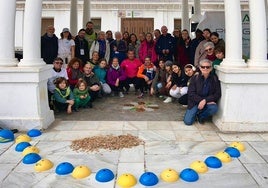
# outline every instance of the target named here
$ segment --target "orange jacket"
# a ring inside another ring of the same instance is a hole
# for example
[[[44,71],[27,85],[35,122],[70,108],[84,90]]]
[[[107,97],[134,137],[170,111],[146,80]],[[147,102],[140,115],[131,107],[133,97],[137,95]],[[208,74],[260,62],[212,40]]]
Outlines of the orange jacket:
[[[146,66],[143,64],[139,67],[137,74],[137,77],[140,78],[145,78],[146,74],[147,71],[154,72],[155,72],[156,68],[153,63],[150,63],[150,65]]]

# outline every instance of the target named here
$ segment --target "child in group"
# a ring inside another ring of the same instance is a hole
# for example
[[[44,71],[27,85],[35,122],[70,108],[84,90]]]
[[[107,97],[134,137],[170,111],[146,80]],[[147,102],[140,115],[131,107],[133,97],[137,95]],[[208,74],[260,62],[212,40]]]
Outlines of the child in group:
[[[107,82],[111,88],[113,93],[111,94],[114,95],[114,92],[118,93],[119,91],[119,97],[124,97],[123,91],[123,87],[125,87],[126,83],[125,81],[127,77],[123,69],[121,68],[120,67],[119,62],[117,57],[115,57],[112,59],[112,63],[107,73]]]
[[[91,98],[89,94],[88,87],[87,89],[87,84],[84,80],[80,79],[79,78],[78,84],[77,82],[76,86],[73,91],[74,96],[75,100],[75,106],[74,110],[77,111],[79,107],[84,107],[84,108],[88,107],[92,108],[92,103],[91,105],[90,98]]]
[[[199,74],[195,72],[197,71],[196,70],[195,66],[194,66],[191,64],[186,64],[184,67],[184,71],[186,76],[188,77],[187,87],[187,89],[190,83],[191,77],[196,74]],[[188,94],[186,94],[182,96],[179,99],[179,103],[183,105],[183,106],[187,106],[188,102]]]
[[[173,73],[172,68],[173,62],[169,60],[165,62],[166,78],[166,84],[165,86],[166,94],[167,95],[163,96],[166,99],[162,102],[166,103],[168,103],[172,102],[172,98],[169,95],[169,91],[172,85],[172,81],[171,76],[172,78],[172,71]],[[162,96],[161,94],[160,97],[163,97]]]
[[[156,66],[151,62],[151,58],[150,57],[146,57],[144,60],[144,64],[142,64],[139,68],[137,73],[138,81],[138,87],[140,90],[140,96],[139,94],[138,98],[142,98],[144,94],[144,88],[146,92],[147,90],[147,89],[151,87],[152,82],[155,76],[156,68]]]
[[[156,71],[156,74],[152,82],[152,84],[150,90],[150,95],[158,94],[161,95],[167,95],[168,93],[165,87],[166,85],[166,75],[165,62],[162,58],[158,63],[159,67]]]
[[[172,72],[173,70],[171,81],[172,81],[172,85],[170,90],[169,92],[170,96],[174,97],[174,98],[178,99],[182,96],[186,94],[188,90],[187,83],[188,79],[183,72],[178,64],[173,64],[172,67]]]
[[[78,80],[81,76],[83,74],[82,71],[82,61],[78,58],[74,57],[76,58],[71,59],[71,60],[68,64],[67,71],[68,79],[70,86],[71,89],[73,90],[78,81]]]
[[[215,48],[214,51],[216,58],[213,62],[213,68],[212,72],[215,73],[215,68],[217,65],[221,65],[220,64],[223,60],[225,56],[225,50],[223,46],[219,46]]]
[[[102,58],[104,59],[101,59],[99,65],[96,65],[93,70],[93,71],[99,79],[101,84],[102,92],[105,94],[109,94],[111,93],[111,89],[109,85],[106,82],[106,76],[107,72],[106,67],[107,67],[107,63],[106,59]]]
[[[72,91],[68,85],[68,83],[67,79],[63,77],[60,77],[55,80],[55,84],[56,88],[55,88],[53,96],[54,96],[54,103],[56,110],[60,111],[64,111],[66,110],[68,114],[71,114],[72,112],[72,107],[74,104],[74,97]]]

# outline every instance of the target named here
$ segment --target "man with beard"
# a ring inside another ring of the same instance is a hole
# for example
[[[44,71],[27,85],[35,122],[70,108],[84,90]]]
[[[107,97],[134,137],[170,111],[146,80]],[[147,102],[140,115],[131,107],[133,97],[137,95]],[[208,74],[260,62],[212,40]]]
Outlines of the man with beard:
[[[89,49],[87,40],[85,38],[85,29],[80,29],[77,36],[75,38],[75,57],[76,57],[82,60],[84,66],[85,63],[86,65],[86,63],[89,59]]]
[[[88,42],[88,46],[90,50],[92,44],[96,39],[97,41],[97,34],[94,30],[94,23],[92,21],[88,21],[86,25],[86,27],[85,32],[86,30],[85,38]]]

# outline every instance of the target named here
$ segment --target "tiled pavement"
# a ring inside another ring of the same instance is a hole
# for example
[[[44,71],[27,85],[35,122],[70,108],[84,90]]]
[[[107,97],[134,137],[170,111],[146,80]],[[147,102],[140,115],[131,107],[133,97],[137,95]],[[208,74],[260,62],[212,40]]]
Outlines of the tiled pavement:
[[[224,163],[222,168],[216,169],[211,169],[206,173],[199,175],[200,180],[190,183],[180,180],[174,183],[168,183],[161,180],[154,187],[164,188],[193,187],[223,187],[234,188],[239,187],[243,188],[248,187],[268,187],[268,133],[235,133],[229,134],[219,132],[211,122],[204,125],[195,124],[192,126],[185,126],[182,121],[75,121],[69,121],[57,120],[49,129],[44,131],[42,135],[32,139],[31,144],[39,147],[41,157],[49,159],[54,162],[54,167],[50,171],[38,173],[34,171],[33,165],[27,165],[22,163],[22,154],[15,151],[15,143],[10,143],[0,144],[0,187],[7,188],[27,187],[44,188],[52,187],[71,188],[89,187],[100,188],[110,188],[119,187],[116,183],[116,179],[107,183],[100,183],[95,180],[95,175],[97,171],[103,168],[109,168],[118,176],[124,173],[131,173],[138,179],[143,172],[147,171],[151,171],[160,176],[161,171],[167,168],[173,168],[179,172],[188,167],[193,161],[202,160],[224,149],[233,141],[241,141],[246,147],[246,151],[242,152],[240,158],[235,158],[229,163]],[[103,151],[91,153],[75,152],[70,149],[71,140],[97,135],[104,135],[108,134],[119,135],[128,133],[137,136],[145,141],[145,144],[129,149],[124,149],[120,151]],[[55,173],[55,167],[60,163],[66,161],[72,163],[74,166],[85,165],[89,167],[93,172],[89,177],[79,180],[74,179],[71,175],[60,176]],[[138,182],[135,187],[145,187]]]
[[[44,130],[42,135],[33,139],[31,143],[39,148],[41,157],[49,159],[54,163],[54,167],[49,171],[38,173],[34,171],[34,165],[26,165],[22,163],[23,155],[15,151],[16,143],[0,143],[0,188],[27,188],[31,187],[38,188],[82,188],[86,187],[97,188],[115,188],[119,187],[116,183],[117,177],[124,173],[131,173],[138,179],[146,171],[152,171],[159,177],[161,172],[168,168],[172,168],[179,172],[188,167],[193,161],[200,160],[204,160],[209,156],[215,155],[219,151],[223,150],[233,141],[240,141],[245,144],[247,150],[241,153],[241,157],[233,159],[231,163],[225,163],[220,169],[210,169],[206,174],[200,174],[200,179],[196,182],[190,183],[180,180],[174,183],[167,183],[162,180],[153,187],[162,188],[176,188],[181,187],[216,188],[243,188],[268,187],[268,133],[235,133],[229,134],[219,132],[217,128],[211,123],[206,123],[204,126],[197,123],[192,126],[185,126],[181,120],[182,120],[185,109],[175,102],[168,104],[164,104],[159,98],[146,96],[142,99],[138,99],[132,92],[124,98],[114,97],[105,97],[93,103],[94,107],[91,109],[82,109],[77,113],[70,115],[62,113],[56,115],[56,121],[46,130]],[[124,149],[120,151],[107,151],[103,150],[99,152],[89,153],[77,153],[70,148],[71,141],[77,139],[91,136],[112,134],[115,135],[127,134],[128,133],[137,136],[145,141],[145,144],[129,149]],[[60,176],[55,173],[56,166],[63,162],[70,162],[75,166],[82,165],[86,165],[92,170],[92,174],[87,178],[80,180],[76,180],[70,175]],[[153,111],[138,112],[134,110],[125,110],[126,104],[142,102],[146,104],[157,104],[160,108]],[[112,170],[116,176],[114,180],[107,183],[102,183],[96,182],[95,177],[96,172],[103,168],[108,168]],[[144,187],[139,182],[134,188]]]

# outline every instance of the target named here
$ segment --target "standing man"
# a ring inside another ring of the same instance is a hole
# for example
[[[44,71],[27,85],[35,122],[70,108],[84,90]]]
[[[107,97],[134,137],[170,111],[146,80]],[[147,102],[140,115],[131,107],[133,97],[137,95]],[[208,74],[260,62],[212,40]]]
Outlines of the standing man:
[[[75,57],[76,57],[82,60],[84,66],[85,63],[86,65],[86,63],[89,59],[89,49],[87,40],[85,38],[85,31],[86,33],[85,29],[80,29],[77,36],[75,38]]]
[[[41,58],[48,64],[53,64],[54,59],[57,57],[58,51],[58,39],[56,35],[54,34],[55,30],[54,26],[50,25],[49,27],[48,25],[46,32],[41,38]]]
[[[173,61],[174,57],[175,46],[175,42],[174,37],[173,38],[169,32],[168,34],[168,30],[166,26],[162,26],[161,29],[162,34],[161,35],[158,40],[157,39],[155,50],[156,48],[156,52],[159,56],[159,59],[163,58],[166,62],[168,60]]]
[[[94,23],[92,21],[88,21],[86,25],[85,34],[85,39],[87,40],[88,44],[88,48],[90,49],[92,44],[96,39],[97,41],[97,34],[94,30]]]

